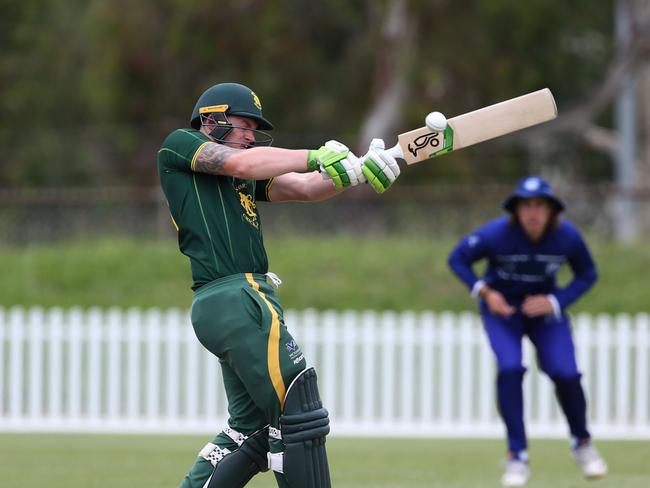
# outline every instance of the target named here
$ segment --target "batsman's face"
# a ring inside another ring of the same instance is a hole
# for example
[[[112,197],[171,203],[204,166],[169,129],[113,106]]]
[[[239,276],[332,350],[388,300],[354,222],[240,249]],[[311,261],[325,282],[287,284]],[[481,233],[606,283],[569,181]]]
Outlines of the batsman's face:
[[[246,149],[253,146],[255,142],[255,129],[257,129],[257,122],[251,119],[238,116],[232,115],[227,118],[233,127],[233,128],[223,141],[231,147]]]
[[[553,209],[549,201],[542,197],[534,197],[519,200],[516,207],[516,213],[518,221],[530,239],[536,241],[541,239],[553,215]]]

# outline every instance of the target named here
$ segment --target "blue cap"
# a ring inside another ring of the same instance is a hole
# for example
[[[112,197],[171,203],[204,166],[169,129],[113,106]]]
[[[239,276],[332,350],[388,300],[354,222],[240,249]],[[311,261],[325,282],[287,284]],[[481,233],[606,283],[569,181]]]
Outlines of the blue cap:
[[[527,198],[542,197],[550,201],[554,206],[557,212],[561,212],[565,207],[564,203],[555,195],[551,186],[546,180],[536,176],[529,176],[520,180],[515,191],[504,200],[502,204],[502,208],[512,213],[515,209],[518,200]]]

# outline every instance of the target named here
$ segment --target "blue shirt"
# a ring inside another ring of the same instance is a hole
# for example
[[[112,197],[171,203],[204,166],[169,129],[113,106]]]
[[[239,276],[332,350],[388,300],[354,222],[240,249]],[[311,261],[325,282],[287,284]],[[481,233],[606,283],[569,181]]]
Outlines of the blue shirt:
[[[453,272],[472,290],[479,280],[472,267],[476,261],[487,259],[487,268],[482,280],[492,288],[502,293],[507,301],[514,306],[520,305],[527,295],[550,294],[555,296],[560,307],[564,309],[574,302],[594,284],[597,278],[596,268],[590,253],[578,229],[567,220],[560,220],[557,227],[549,229],[538,243],[531,241],[519,224],[512,222],[509,216],[502,216],[490,221],[461,240],[450,254],[448,262]],[[558,287],[556,280],[557,270],[567,262],[573,273],[573,280],[564,288]]]

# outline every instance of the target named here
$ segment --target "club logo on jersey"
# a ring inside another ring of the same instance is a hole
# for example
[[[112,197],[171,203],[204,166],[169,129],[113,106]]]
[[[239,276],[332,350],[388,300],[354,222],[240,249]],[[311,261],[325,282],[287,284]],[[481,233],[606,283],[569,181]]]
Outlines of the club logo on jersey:
[[[251,93],[253,100],[254,105],[260,110],[262,110],[262,106],[259,97],[255,94],[256,93],[251,91]]]
[[[256,203],[249,194],[239,191],[240,203],[244,210],[243,218],[250,224],[257,229],[259,226],[258,218],[256,210]]]
[[[293,362],[293,364],[297,364],[303,360],[304,356],[295,340],[292,339],[284,345],[289,353],[289,357]]]
[[[561,265],[561,263],[547,263],[545,270],[545,274],[548,276],[552,276],[556,274],[559,269]]]

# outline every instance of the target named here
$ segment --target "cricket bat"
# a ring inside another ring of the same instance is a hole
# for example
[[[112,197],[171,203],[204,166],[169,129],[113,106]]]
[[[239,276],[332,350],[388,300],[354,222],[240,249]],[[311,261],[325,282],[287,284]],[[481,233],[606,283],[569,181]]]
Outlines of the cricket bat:
[[[433,131],[426,126],[398,135],[398,143],[387,151],[392,155],[404,159],[409,165],[523,129],[554,119],[557,115],[557,108],[552,94],[548,87],[540,90],[448,119],[446,128],[439,132]]]

